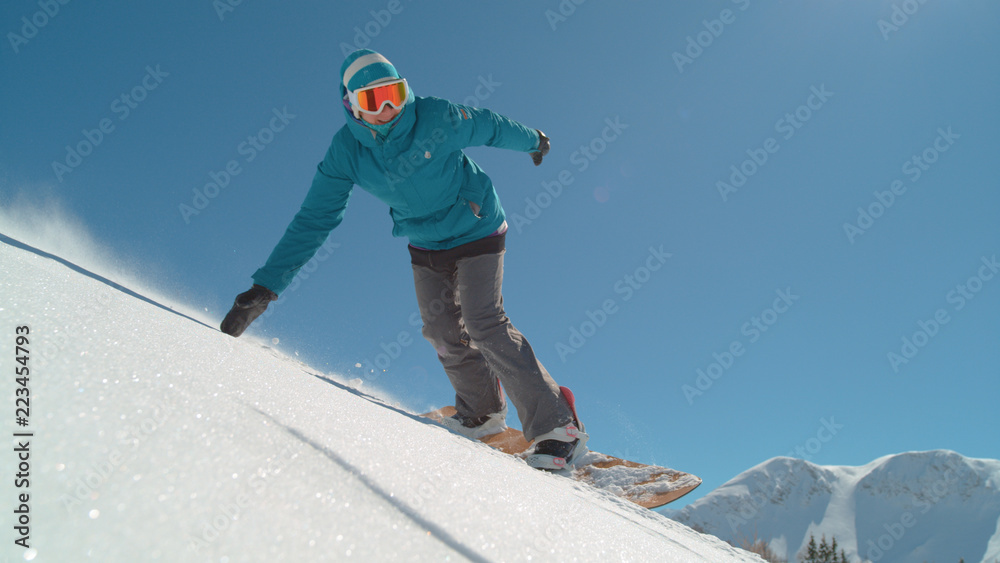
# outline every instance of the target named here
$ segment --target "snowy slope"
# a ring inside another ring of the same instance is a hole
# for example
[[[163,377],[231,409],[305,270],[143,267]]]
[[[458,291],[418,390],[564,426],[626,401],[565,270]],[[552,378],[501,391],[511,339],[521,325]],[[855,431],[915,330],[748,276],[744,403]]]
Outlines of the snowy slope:
[[[818,466],[802,459],[777,457],[746,471],[682,510],[666,512],[670,517],[727,540],[755,535],[766,541],[775,552],[793,562],[814,534],[815,539],[835,537],[850,559],[887,563],[958,562],[961,557],[968,563],[993,563],[1000,558],[1000,461],[967,458],[950,451],[907,452],[883,457],[863,466]]]
[[[5,560],[55,562],[102,561],[430,561],[616,560],[628,561],[760,561],[755,557],[652,512],[563,478],[530,469],[520,461],[464,439],[338,381],[249,338],[233,339],[213,329],[216,322],[176,311],[53,256],[0,235],[0,337],[6,342],[0,364],[5,374],[12,371],[15,326],[30,327],[31,407],[29,427],[13,426],[14,377],[2,378],[6,427],[35,433],[30,440],[30,489],[13,488],[16,459],[9,446],[0,457],[3,506],[22,492],[30,493],[30,551],[15,546],[11,510],[0,513],[4,536],[0,554]]]

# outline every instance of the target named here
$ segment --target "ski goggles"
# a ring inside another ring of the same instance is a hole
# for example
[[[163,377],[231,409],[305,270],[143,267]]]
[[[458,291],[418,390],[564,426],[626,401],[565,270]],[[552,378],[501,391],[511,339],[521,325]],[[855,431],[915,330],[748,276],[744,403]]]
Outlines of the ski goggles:
[[[352,107],[369,114],[379,114],[387,103],[395,108],[402,108],[408,96],[408,86],[405,79],[399,79],[393,81],[348,92],[350,102]]]

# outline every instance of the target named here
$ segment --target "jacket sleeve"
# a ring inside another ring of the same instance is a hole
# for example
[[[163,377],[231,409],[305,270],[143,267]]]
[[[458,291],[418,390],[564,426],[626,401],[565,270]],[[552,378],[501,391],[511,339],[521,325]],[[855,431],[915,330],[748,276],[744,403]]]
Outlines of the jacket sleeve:
[[[332,146],[324,161],[319,164],[311,186],[300,209],[271,253],[265,265],[254,273],[252,277],[255,283],[266,287],[279,295],[289,286],[298,272],[316,253],[326,240],[332,230],[342,222],[354,183],[350,178],[338,171],[333,163]]]
[[[526,152],[534,151],[538,148],[539,140],[538,132],[518,122],[484,108],[478,108],[450,103],[445,117],[456,137],[460,148],[475,146],[488,146]]]

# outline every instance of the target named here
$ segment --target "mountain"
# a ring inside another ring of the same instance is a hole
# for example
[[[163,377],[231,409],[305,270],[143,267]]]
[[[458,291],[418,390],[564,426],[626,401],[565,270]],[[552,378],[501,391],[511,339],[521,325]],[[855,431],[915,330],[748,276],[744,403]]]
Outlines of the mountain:
[[[81,267],[76,263],[0,234],[0,330],[4,343],[2,392],[8,399],[7,424],[20,434],[0,457],[0,497],[7,508],[0,512],[0,529],[6,530],[0,560],[47,562],[86,561],[118,562],[383,561],[473,561],[578,560],[760,562],[758,558],[656,513],[568,479],[532,469],[519,460],[453,434],[363,389],[364,384],[317,371],[252,336],[233,339],[214,328],[218,321]],[[14,426],[15,399],[25,399],[24,426]],[[11,375],[15,367],[29,368],[19,379]]]
[[[774,552],[792,562],[802,553],[812,534],[818,543],[822,536],[835,538],[850,560],[883,563],[956,563],[963,558],[966,563],[995,563],[1000,557],[1000,460],[968,458],[951,451],[910,452],[882,457],[862,466],[820,466],[798,458],[776,457],[744,472],[702,498],[680,510],[663,512],[673,519],[729,541],[756,537],[766,541]]]

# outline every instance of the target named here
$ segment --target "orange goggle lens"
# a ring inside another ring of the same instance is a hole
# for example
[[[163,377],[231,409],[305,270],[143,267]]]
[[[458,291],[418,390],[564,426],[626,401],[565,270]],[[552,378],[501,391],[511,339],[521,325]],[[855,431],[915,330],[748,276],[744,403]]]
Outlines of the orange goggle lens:
[[[407,87],[405,81],[401,80],[400,81],[376,86],[364,89],[361,89],[356,92],[358,108],[362,111],[370,113],[379,113],[386,102],[396,108],[399,108],[403,106],[407,97]]]

